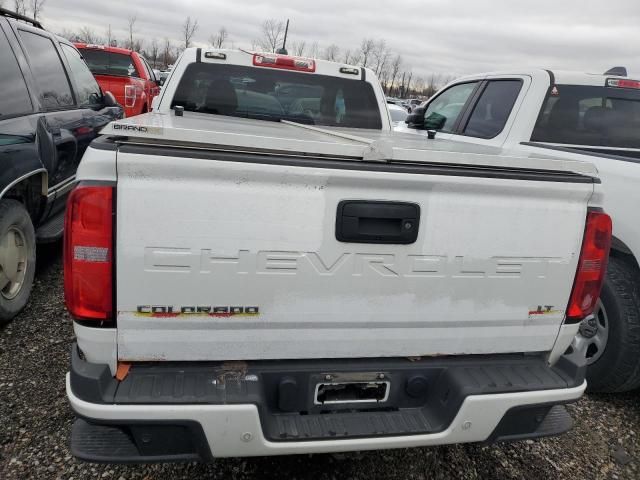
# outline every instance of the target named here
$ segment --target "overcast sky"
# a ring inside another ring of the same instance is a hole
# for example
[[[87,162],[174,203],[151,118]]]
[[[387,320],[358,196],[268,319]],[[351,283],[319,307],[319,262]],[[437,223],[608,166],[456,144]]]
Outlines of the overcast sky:
[[[387,1],[375,0],[272,0],[268,2],[244,0],[46,0],[42,19],[48,29],[59,32],[65,29],[77,30],[85,25],[92,26],[97,34],[104,36],[109,23],[117,38],[125,38],[128,16],[135,13],[137,17],[137,34],[145,39],[169,37],[179,44],[181,25],[187,15],[198,19],[199,27],[194,39],[205,46],[209,36],[224,25],[236,47],[250,48],[252,40],[259,37],[262,22],[269,18],[291,19],[289,40],[317,41],[321,47],[336,43],[342,48],[357,48],[364,37],[384,39],[393,50],[401,54],[415,74],[426,76],[433,72],[448,75],[455,75],[507,68],[511,66],[531,66],[602,73],[614,65],[624,65],[634,72],[640,72],[640,0],[402,0]],[[13,0],[5,0],[6,6]]]

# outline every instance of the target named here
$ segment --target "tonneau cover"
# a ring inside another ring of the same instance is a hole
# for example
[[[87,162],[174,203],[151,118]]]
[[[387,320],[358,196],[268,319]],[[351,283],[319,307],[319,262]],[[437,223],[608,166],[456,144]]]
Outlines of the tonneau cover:
[[[189,112],[184,112],[184,116],[177,116],[173,114],[149,113],[110,123],[100,132],[107,135],[116,135],[129,142],[191,146],[198,148],[231,148],[235,150],[266,151],[305,156],[324,156],[343,159],[390,162],[441,163],[474,166],[490,166],[494,168],[523,169],[572,173],[584,176],[597,177],[597,171],[593,165],[585,162],[555,159],[537,154],[512,154],[500,148],[475,145],[438,139],[432,140],[408,133],[371,130],[308,126],[285,121],[276,122]]]

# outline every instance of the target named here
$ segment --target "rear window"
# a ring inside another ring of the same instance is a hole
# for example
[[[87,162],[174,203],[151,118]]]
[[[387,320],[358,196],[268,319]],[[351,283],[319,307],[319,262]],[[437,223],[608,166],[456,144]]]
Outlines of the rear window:
[[[132,57],[129,55],[118,53],[113,53],[101,50],[87,49],[81,49],[81,52],[92,73],[99,75],[113,75],[118,76],[141,77],[135,66]]]
[[[287,120],[314,125],[372,129],[382,129],[379,109],[372,86],[366,82],[307,73],[232,65],[195,63],[188,66],[179,84],[171,106],[180,105],[188,111],[274,121]]]
[[[629,89],[589,86],[558,85],[551,90],[544,103],[538,118],[531,140],[539,142],[621,148],[640,148],[640,91]]]

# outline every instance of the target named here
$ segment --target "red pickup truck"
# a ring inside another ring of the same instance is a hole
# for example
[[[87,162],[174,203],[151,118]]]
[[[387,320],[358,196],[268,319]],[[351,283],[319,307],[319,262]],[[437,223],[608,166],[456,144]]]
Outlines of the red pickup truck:
[[[113,93],[119,103],[124,106],[126,118],[150,111],[152,99],[159,93],[160,89],[153,71],[146,60],[137,52],[123,48],[81,43],[74,43],[80,51],[103,91],[109,91]]]

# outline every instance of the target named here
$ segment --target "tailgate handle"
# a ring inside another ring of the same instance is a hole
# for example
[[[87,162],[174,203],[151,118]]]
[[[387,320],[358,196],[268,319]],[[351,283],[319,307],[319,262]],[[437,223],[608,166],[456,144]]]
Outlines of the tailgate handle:
[[[338,241],[350,243],[393,244],[410,244],[415,242],[418,235],[420,215],[420,208],[418,204],[404,202],[347,200],[338,203],[336,219],[336,237]]]

